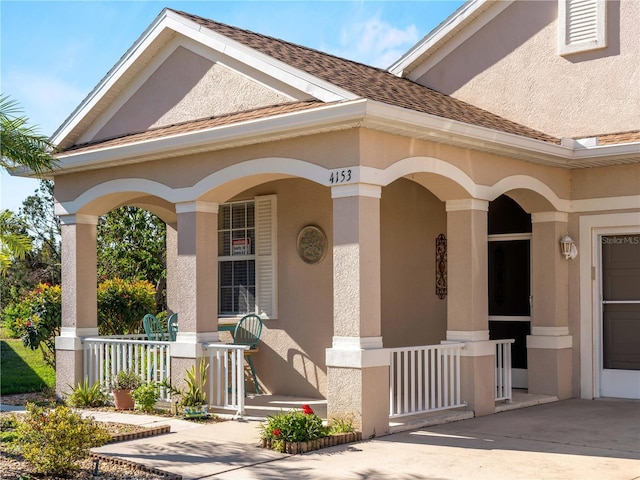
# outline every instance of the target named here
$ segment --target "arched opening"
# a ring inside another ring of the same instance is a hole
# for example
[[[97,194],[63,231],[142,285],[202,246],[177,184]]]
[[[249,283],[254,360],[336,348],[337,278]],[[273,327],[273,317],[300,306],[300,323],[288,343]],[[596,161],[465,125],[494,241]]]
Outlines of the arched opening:
[[[512,350],[513,386],[519,388],[527,388],[527,360],[526,337],[530,334],[531,324],[531,247],[532,231],[531,216],[515,201],[506,195],[502,195],[489,203],[488,218],[488,306],[490,339],[515,339]]]
[[[382,333],[385,347],[396,347],[439,344],[446,337],[447,307],[446,297],[440,298],[436,292],[436,238],[441,234],[446,234],[446,217],[445,204],[432,192],[417,182],[401,178],[383,188],[380,207],[381,237],[381,299]]]

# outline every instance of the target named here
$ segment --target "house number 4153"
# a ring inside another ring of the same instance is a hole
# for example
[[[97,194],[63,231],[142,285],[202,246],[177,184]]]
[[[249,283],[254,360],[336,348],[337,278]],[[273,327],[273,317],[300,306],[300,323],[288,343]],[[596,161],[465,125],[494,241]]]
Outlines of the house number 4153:
[[[337,170],[331,172],[330,177],[330,184],[337,184],[344,183],[348,182],[352,180],[352,169],[341,169]]]

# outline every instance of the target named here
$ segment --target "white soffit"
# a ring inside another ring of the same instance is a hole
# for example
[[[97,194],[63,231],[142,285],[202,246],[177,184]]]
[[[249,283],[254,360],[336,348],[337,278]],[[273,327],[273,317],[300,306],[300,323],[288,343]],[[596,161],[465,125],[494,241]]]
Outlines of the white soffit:
[[[388,68],[389,72],[400,77],[405,77],[415,81],[423,75],[430,69],[492,20],[509,6],[514,0],[471,0],[463,5],[421,40],[398,60]]]
[[[130,81],[151,62],[157,53],[178,33],[237,61],[245,64],[290,86],[294,89],[325,102],[357,99],[356,95],[250,48],[196,23],[171,10],[164,9],[154,21],[99,83],[56,131],[52,136],[53,143],[63,148],[67,148],[77,142],[79,135],[127,88]]]

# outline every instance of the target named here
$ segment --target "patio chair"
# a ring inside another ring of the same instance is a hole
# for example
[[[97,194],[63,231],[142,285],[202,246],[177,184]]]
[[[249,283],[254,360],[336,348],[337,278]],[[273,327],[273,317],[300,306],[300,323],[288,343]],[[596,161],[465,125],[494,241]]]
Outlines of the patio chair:
[[[233,336],[235,345],[246,345],[250,348],[244,352],[244,356],[250,369],[251,374],[256,390],[257,395],[262,393],[256,378],[255,371],[251,355],[259,350],[257,345],[260,337],[263,324],[259,316],[254,314],[250,314],[243,317],[236,326]]]
[[[153,341],[166,341],[166,336],[162,324],[153,314],[146,314],[143,318],[143,326],[148,339],[148,340]]]
[[[178,329],[178,313],[174,313],[168,318],[167,325],[167,330],[169,338],[169,341],[176,341]]]

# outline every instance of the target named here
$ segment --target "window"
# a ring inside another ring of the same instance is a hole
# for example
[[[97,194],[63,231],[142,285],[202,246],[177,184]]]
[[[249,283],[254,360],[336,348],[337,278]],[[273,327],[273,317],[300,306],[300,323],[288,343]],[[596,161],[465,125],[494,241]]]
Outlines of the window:
[[[559,47],[559,54],[564,55],[598,49],[606,47],[606,5],[604,0],[559,0],[558,7]]]
[[[274,195],[257,197],[253,200],[227,203],[220,206],[218,218],[218,258],[219,316],[240,316],[250,313],[256,313],[265,318],[272,318],[276,316],[275,245],[276,234],[275,223],[275,213],[276,199]]]

